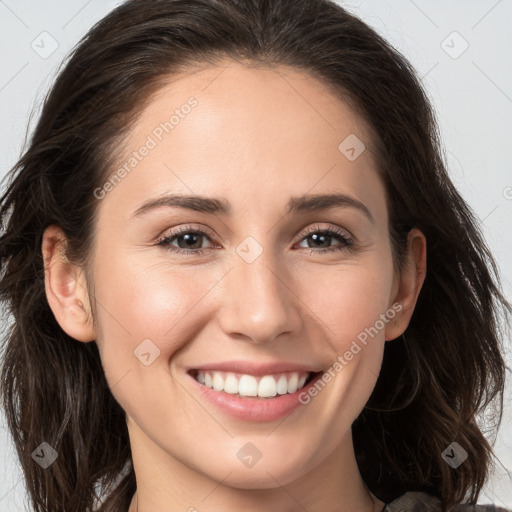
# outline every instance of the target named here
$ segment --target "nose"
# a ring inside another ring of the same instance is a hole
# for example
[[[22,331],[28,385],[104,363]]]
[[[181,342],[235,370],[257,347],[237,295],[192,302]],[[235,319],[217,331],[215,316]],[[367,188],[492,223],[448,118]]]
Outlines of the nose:
[[[297,337],[302,324],[301,301],[294,289],[292,276],[276,261],[271,250],[264,250],[256,260],[249,263],[235,253],[233,260],[234,267],[223,280],[223,287],[222,294],[223,300],[219,315],[219,322],[221,327],[226,334],[231,336],[242,337],[256,344],[271,342],[281,335],[285,334],[289,337]]]

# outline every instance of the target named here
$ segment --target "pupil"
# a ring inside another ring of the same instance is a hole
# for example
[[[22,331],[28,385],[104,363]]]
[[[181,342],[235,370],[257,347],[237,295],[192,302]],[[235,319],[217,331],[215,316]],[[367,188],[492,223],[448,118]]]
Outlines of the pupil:
[[[186,242],[185,242],[187,246],[186,248],[189,248],[197,243],[197,239],[195,242],[194,239],[194,238],[198,239],[198,236],[194,234],[186,234],[181,236],[184,238]]]
[[[185,234],[181,236],[185,241],[188,249],[193,246],[197,243],[198,235],[196,234]],[[327,242],[325,241],[330,241],[330,235],[322,234],[314,234],[310,236],[315,242],[321,244]]]
[[[314,234],[310,236],[316,241],[320,240],[318,239],[323,239],[324,243],[326,239],[330,238],[330,236],[325,234]]]

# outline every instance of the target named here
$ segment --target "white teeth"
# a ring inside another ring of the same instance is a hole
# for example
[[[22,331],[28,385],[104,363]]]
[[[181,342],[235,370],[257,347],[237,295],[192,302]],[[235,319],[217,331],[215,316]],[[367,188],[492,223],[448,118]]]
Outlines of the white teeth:
[[[271,397],[276,396],[277,392],[277,384],[275,379],[271,376],[264,376],[260,381],[258,387],[258,396],[263,397]]]
[[[224,388],[224,380],[222,376],[218,373],[214,373],[213,376],[213,388],[217,391],[222,391]]]
[[[238,393],[242,396],[257,396],[258,386],[257,381],[255,377],[250,375],[242,375],[239,381],[239,388]]]
[[[311,372],[290,372],[274,375],[267,375],[259,377],[246,374],[237,374],[230,372],[206,371],[197,371],[196,380],[202,384],[217,391],[223,391],[230,394],[237,394],[242,397],[255,397],[268,398],[295,392],[303,387]]]
[[[293,393],[297,391],[298,387],[298,375],[299,374],[295,373],[288,379],[288,393]]]
[[[238,391],[239,387],[238,380],[234,375],[230,373],[227,376],[224,383],[224,391],[231,394],[235,394],[239,392]]]
[[[287,379],[285,375],[282,375],[277,382],[276,390],[278,394],[283,395],[281,394],[286,394],[288,391],[288,383]]]

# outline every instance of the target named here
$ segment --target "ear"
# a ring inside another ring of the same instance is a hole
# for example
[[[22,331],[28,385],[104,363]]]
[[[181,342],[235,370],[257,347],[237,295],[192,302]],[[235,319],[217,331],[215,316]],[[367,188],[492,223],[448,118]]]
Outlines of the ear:
[[[418,297],[426,276],[426,260],[427,242],[423,233],[418,228],[413,228],[408,232],[406,262],[402,271],[401,275],[396,278],[393,286],[394,292],[389,307],[396,303],[400,304],[403,307],[396,313],[395,317],[386,324],[385,335],[385,340],[388,341],[392,340],[404,333],[411,319]],[[399,308],[395,305],[395,311]]]
[[[42,251],[45,274],[45,285],[46,297],[57,321],[63,330],[70,336],[78,341],[87,342],[95,340],[96,336],[92,324],[91,310],[85,277],[85,273],[82,268],[71,263],[65,256],[66,238],[60,226],[51,225],[43,232]]]

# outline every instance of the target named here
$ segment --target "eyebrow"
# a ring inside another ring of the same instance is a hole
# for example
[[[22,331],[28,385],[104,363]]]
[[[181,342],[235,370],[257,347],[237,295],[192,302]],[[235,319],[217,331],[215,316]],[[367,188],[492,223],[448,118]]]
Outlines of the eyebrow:
[[[232,215],[232,210],[230,202],[223,198],[217,198],[193,195],[181,195],[171,194],[149,200],[137,209],[131,216],[136,217],[146,214],[155,209],[162,207],[172,207],[190,210],[203,213],[212,214],[220,214],[228,216]],[[353,197],[342,193],[336,193],[334,194],[313,194],[296,197],[291,197],[287,205],[286,213],[296,213],[315,212],[335,208],[351,208],[356,209],[365,215],[365,216],[373,225],[375,221],[371,213],[364,203]]]

